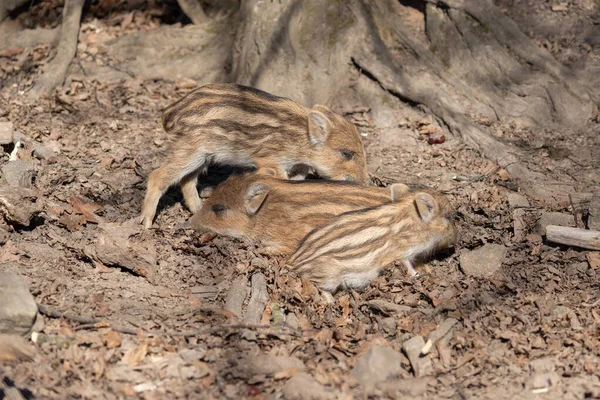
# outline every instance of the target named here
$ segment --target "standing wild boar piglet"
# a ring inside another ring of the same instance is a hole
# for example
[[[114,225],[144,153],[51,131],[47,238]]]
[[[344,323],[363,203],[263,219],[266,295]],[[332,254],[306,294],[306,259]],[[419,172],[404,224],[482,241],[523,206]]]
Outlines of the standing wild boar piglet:
[[[240,167],[273,168],[281,179],[288,178],[290,170],[297,164],[304,164],[326,179],[355,181],[365,183],[369,178],[366,168],[366,160],[362,139],[355,126],[343,117],[324,106],[317,105],[310,109],[285,98],[275,96],[259,90],[234,84],[211,84],[199,88],[167,108],[161,116],[164,130],[175,138],[171,151],[165,163],[149,175],[146,194],[142,210],[141,221],[145,227],[151,227],[160,198],[170,186],[179,183],[186,203],[192,213],[196,213],[202,206],[196,187],[198,176],[212,164]]]
[[[347,213],[337,216],[328,223],[310,232],[301,242],[294,254],[289,258],[288,263],[296,272],[313,280],[324,290],[334,292],[339,288],[363,288],[376,278],[382,269],[394,261],[402,261],[412,276],[417,275],[412,265],[414,261],[429,256],[439,250],[453,246],[457,240],[457,231],[450,217],[452,210],[450,204],[444,196],[434,191],[424,191],[408,193],[395,193],[392,187],[393,202],[379,206]]]
[[[193,216],[190,222],[191,226],[199,231],[208,230],[219,234],[241,238],[257,239],[266,247],[265,251],[274,254],[289,254],[295,250],[300,240],[313,229],[342,213],[367,207],[377,206],[391,201],[390,189],[358,185],[346,182],[319,180],[290,181],[257,174],[232,175],[214,190],[200,211]]]

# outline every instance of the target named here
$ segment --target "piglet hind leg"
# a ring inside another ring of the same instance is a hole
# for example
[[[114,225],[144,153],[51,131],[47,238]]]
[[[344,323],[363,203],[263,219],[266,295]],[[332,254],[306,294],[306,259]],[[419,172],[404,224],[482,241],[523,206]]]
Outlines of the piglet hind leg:
[[[199,196],[197,188],[197,181],[200,174],[200,170],[198,170],[184,177],[181,182],[181,190],[186,204],[189,210],[194,214],[198,212],[202,207],[202,201]]]
[[[179,182],[185,177],[192,176],[205,164],[206,159],[205,155],[199,156],[192,151],[185,152],[181,150],[172,154],[164,165],[155,170],[149,175],[147,189],[142,209],[142,213],[140,221],[145,228],[150,228],[154,219],[160,198],[167,190],[171,186]],[[195,195],[191,201],[199,200],[191,206],[193,207],[199,205],[201,208],[201,204],[195,184],[198,175],[194,175],[193,182]],[[186,195],[184,190],[184,197]]]

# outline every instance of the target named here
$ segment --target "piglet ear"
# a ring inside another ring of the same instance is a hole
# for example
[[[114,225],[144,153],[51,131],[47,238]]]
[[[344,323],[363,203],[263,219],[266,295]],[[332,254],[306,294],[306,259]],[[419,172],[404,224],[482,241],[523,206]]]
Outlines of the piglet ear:
[[[410,188],[406,185],[401,183],[392,184],[390,189],[391,193],[391,198],[392,202],[397,202],[404,195],[409,192]]]
[[[420,218],[426,223],[430,222],[433,218],[439,214],[439,207],[438,203],[433,196],[428,193],[422,193],[424,192],[416,194],[414,202],[416,209]]]
[[[310,142],[315,145],[324,143],[327,139],[331,132],[331,123],[324,113],[316,109],[319,108],[324,108],[321,106],[316,106],[309,112],[308,119],[308,131]]]
[[[265,167],[267,168],[262,168],[257,171],[257,174],[273,177],[276,177],[277,175],[277,171],[273,168]]]
[[[256,182],[251,185],[248,189],[246,195],[245,204],[246,210],[248,214],[252,215],[256,214],[263,204],[270,190],[269,186],[265,184],[260,182]]]

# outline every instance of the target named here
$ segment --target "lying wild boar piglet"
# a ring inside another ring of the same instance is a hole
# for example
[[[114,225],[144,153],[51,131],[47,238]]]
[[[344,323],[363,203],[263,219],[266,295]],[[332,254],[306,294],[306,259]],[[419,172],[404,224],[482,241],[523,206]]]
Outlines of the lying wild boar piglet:
[[[275,254],[290,254],[306,234],[316,227],[345,212],[380,205],[391,201],[390,189],[359,185],[347,182],[318,180],[304,180],[298,181],[282,180],[258,174],[230,176],[225,182],[219,185],[205,202],[201,210],[192,217],[190,225],[199,231],[208,230],[219,234],[241,238],[258,239],[266,246],[266,251]]]
[[[414,261],[431,255],[439,250],[453,246],[457,240],[457,231],[450,217],[452,210],[450,204],[444,196],[434,190],[404,193],[393,193],[393,202],[383,205],[342,214],[334,218],[328,223],[311,231],[301,242],[294,254],[288,259],[288,263],[296,272],[313,280],[324,290],[334,292],[340,288],[363,288],[376,278],[384,267],[395,261],[402,261],[412,276],[417,275],[412,265]]]

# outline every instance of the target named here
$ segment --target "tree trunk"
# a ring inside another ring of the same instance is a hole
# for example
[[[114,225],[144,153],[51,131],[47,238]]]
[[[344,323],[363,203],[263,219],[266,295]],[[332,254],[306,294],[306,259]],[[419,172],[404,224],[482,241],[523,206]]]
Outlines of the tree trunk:
[[[375,125],[396,124],[403,116],[393,111],[408,105],[425,111],[456,136],[526,183],[540,179],[540,175],[525,167],[521,150],[494,137],[487,127],[500,121],[526,126],[561,128],[583,126],[592,115],[593,102],[572,73],[543,50],[531,43],[515,24],[488,0],[427,0],[419,11],[423,15],[425,31],[417,37],[405,28],[407,10],[415,11],[394,0],[296,1],[276,3],[249,0],[242,2],[233,58],[232,80],[293,98],[306,104],[325,103],[340,109],[366,106],[372,110]],[[356,84],[361,73],[379,86],[378,92]]]

